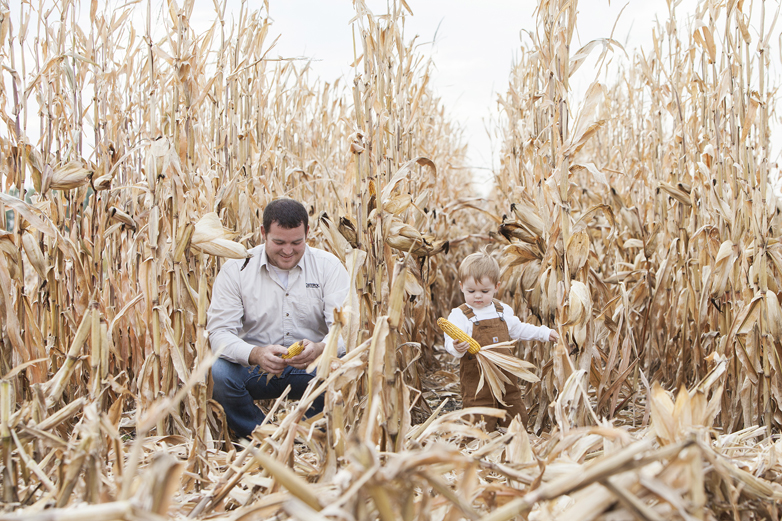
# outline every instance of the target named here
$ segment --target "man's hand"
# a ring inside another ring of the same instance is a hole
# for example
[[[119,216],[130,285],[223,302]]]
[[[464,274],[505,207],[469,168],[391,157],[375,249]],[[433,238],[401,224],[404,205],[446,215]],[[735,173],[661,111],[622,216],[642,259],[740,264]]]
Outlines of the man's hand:
[[[466,352],[469,348],[469,343],[465,341],[461,341],[463,342],[454,342],[453,346],[456,351],[461,354]]]
[[[302,340],[303,347],[303,351],[299,354],[285,361],[289,365],[298,369],[304,369],[320,355],[325,347],[325,343],[321,342],[317,343],[306,339]]]
[[[264,372],[272,374],[278,374],[282,372],[288,364],[280,357],[287,352],[286,348],[280,345],[269,345],[265,346],[255,346],[248,357],[248,362],[251,366],[258,365]]]

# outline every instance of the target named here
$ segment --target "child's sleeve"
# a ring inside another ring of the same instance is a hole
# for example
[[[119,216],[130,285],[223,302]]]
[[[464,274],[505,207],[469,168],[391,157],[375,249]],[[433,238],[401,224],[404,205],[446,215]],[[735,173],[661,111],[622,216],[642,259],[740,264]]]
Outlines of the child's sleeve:
[[[549,340],[551,329],[545,326],[536,326],[523,322],[516,316],[511,307],[503,303],[504,313],[508,326],[510,337],[515,340],[534,340],[547,342]]]
[[[470,321],[459,308],[454,308],[448,317],[448,320],[467,334],[472,335],[472,324]],[[453,356],[459,358],[463,357],[465,353],[458,353],[453,346],[454,340],[448,335],[444,333],[444,346],[447,352]]]

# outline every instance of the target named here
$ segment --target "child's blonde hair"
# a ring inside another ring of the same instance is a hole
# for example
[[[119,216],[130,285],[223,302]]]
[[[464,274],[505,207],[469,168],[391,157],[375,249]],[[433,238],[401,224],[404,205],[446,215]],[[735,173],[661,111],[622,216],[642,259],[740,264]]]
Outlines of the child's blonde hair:
[[[460,282],[464,282],[469,278],[473,278],[476,282],[480,282],[484,277],[488,278],[491,284],[495,285],[499,282],[500,274],[500,268],[498,262],[484,250],[468,255],[462,262],[459,268],[459,274]]]

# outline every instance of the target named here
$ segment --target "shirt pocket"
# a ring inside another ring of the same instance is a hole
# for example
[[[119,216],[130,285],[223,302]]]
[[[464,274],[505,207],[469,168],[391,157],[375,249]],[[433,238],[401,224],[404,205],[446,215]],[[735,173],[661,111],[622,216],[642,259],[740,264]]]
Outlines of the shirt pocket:
[[[304,324],[321,323],[324,319],[324,300],[318,296],[305,296],[295,303],[295,311],[296,315]]]

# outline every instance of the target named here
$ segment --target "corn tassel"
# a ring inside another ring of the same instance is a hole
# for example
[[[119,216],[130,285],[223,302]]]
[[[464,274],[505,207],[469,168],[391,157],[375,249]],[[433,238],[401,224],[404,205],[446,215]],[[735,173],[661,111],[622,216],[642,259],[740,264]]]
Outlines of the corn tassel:
[[[481,347],[479,343],[455,325],[446,319],[441,317],[437,321],[438,326],[449,336],[458,342],[468,342],[469,344],[468,353],[475,355],[480,351]]]

